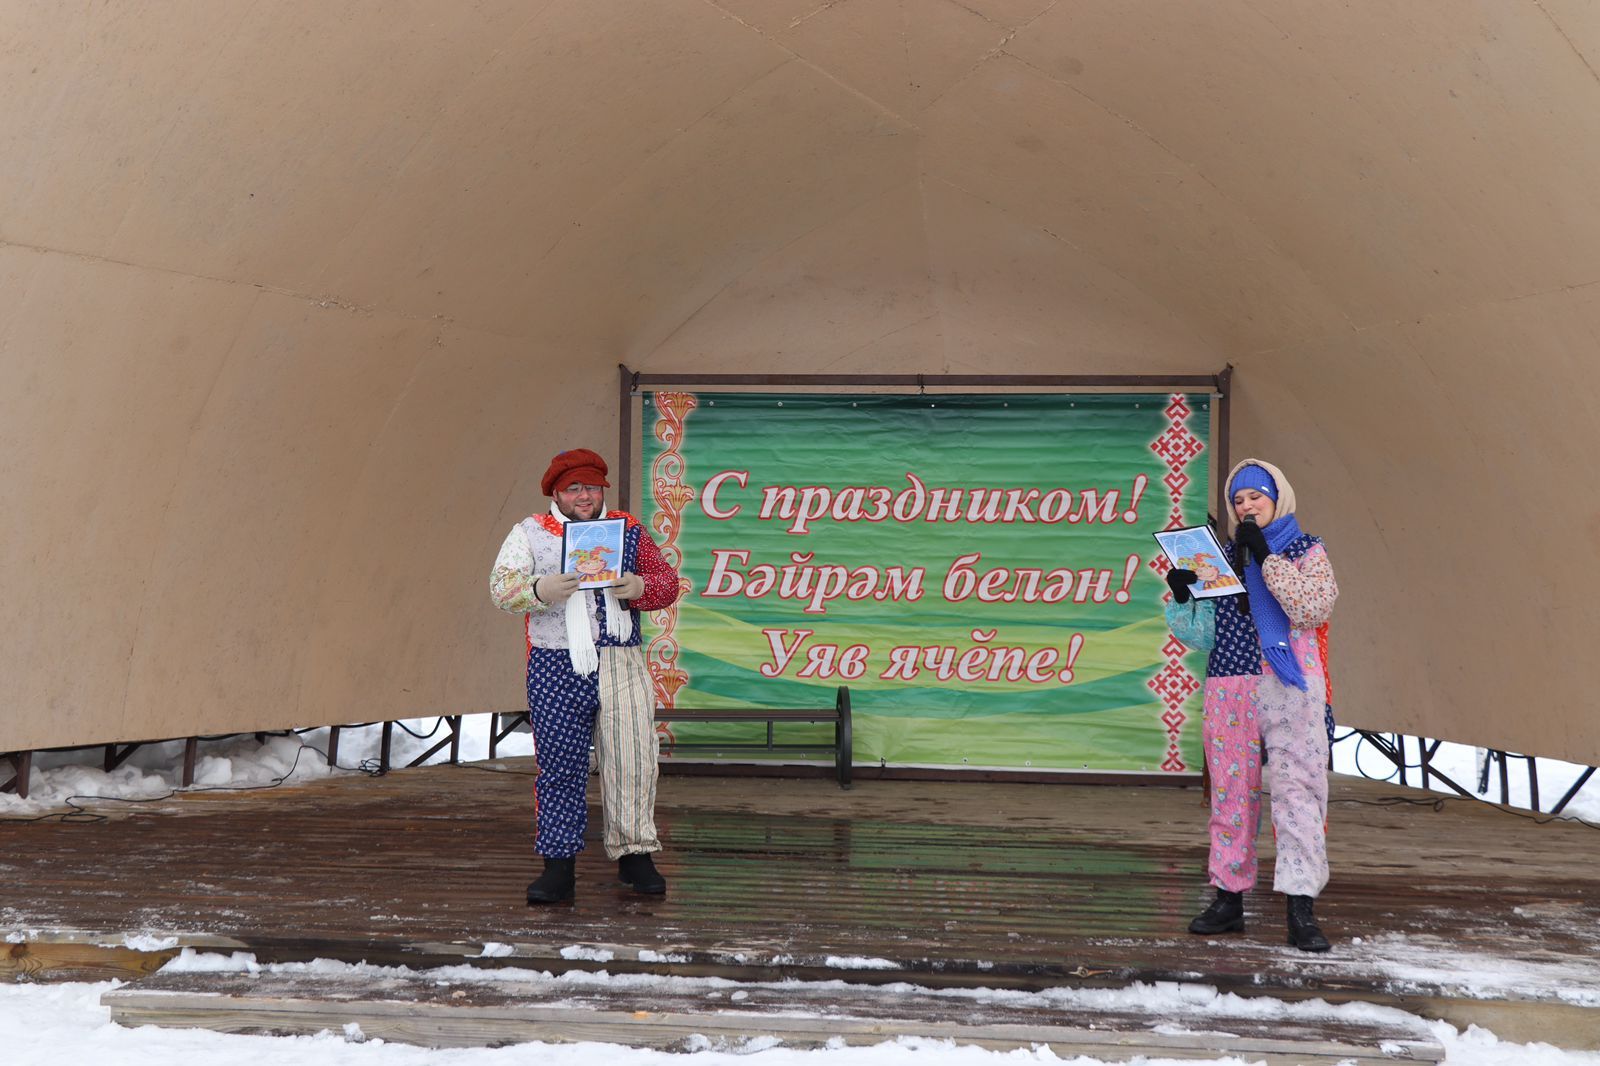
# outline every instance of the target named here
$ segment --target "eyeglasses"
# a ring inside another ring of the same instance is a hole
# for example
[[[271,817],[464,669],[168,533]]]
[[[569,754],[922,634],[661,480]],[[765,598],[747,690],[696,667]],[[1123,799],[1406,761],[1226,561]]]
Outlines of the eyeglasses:
[[[597,495],[602,494],[604,490],[604,486],[594,485],[572,484],[561,490],[561,494],[572,495],[592,494]]]

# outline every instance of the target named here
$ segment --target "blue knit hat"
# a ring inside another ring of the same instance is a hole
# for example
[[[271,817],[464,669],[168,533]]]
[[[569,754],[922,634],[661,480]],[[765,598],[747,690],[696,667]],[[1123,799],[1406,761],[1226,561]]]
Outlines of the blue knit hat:
[[[1258,465],[1250,464],[1242,467],[1237,471],[1229,488],[1230,498],[1242,489],[1253,489],[1277,502],[1279,497],[1278,487],[1272,476],[1264,469]]]

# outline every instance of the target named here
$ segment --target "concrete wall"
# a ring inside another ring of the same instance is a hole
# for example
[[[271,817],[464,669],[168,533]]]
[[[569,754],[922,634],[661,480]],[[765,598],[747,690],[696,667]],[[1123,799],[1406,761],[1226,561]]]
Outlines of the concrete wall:
[[[1273,458],[1294,478],[1306,527],[1327,537],[1344,589],[1333,639],[1341,720],[1575,759],[1600,760],[1586,656],[1600,633],[1600,522],[1591,463],[1600,406],[1600,12],[1582,0],[1182,2],[1171,0],[710,0],[127,3],[69,9],[7,0],[0,16],[0,589],[0,750],[519,706],[518,625],[486,604],[486,570],[507,527],[533,507],[548,454],[579,443],[615,450],[615,364],[653,371],[1204,373],[1235,363],[1234,452]]]

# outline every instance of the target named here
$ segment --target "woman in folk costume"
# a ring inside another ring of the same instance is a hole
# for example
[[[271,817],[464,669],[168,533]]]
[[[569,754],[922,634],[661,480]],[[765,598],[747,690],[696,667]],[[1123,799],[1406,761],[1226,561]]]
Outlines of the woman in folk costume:
[[[536,850],[544,859],[544,870],[526,891],[529,904],[559,903],[575,895],[575,857],[583,846],[587,822],[586,791],[591,740],[599,763],[606,854],[618,863],[618,879],[639,893],[662,894],[667,888],[650,855],[660,850],[654,818],[657,765],[653,687],[641,648],[639,613],[669,607],[680,595],[680,577],[635,517],[603,507],[608,469],[599,454],[581,447],[554,456],[540,484],[552,501],[548,513],[533,515],[510,529],[490,574],[491,599],[501,609],[525,616],[527,697],[539,771],[535,779]],[[613,561],[621,576],[614,586],[580,592],[580,574],[562,571],[563,530],[567,521],[587,521],[602,517],[625,520],[622,559]]]
[[[1246,583],[1247,595],[1192,601],[1193,570],[1172,570],[1167,577],[1174,594],[1166,610],[1168,625],[1180,642],[1210,653],[1204,693],[1203,743],[1211,780],[1209,876],[1217,897],[1188,927],[1201,936],[1244,930],[1243,893],[1256,884],[1262,764],[1271,765],[1271,810],[1277,850],[1273,888],[1287,896],[1288,942],[1304,951],[1328,951],[1330,944],[1316,924],[1312,903],[1328,880],[1325,837],[1329,740],[1325,714],[1328,686],[1326,626],[1339,590],[1322,540],[1304,533],[1297,522],[1295,493],[1280,469],[1259,459],[1245,459],[1229,472],[1228,487],[1237,527],[1225,552]]]

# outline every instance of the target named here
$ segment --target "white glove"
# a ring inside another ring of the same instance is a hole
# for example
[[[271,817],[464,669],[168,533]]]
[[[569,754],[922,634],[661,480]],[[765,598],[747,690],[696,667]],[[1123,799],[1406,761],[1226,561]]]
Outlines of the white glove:
[[[545,574],[537,579],[534,588],[535,596],[544,603],[553,606],[559,606],[578,590],[581,579],[577,573]]]
[[[645,591],[645,582],[639,575],[631,573],[624,573],[619,581],[614,587],[614,594],[619,601],[632,601],[641,597]]]

